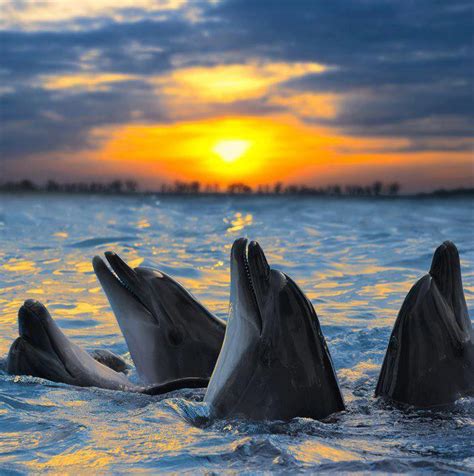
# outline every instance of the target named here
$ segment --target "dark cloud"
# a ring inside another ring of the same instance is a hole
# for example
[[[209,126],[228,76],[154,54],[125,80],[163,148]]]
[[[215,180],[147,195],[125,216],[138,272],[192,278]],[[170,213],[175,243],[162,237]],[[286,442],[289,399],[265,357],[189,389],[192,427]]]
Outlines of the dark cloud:
[[[358,94],[354,93],[342,103],[341,109],[335,119],[323,121],[319,119],[314,121],[342,128],[346,132],[354,135],[373,136],[404,137],[420,143],[428,144],[427,139],[431,137],[441,137],[450,138],[471,137],[474,130],[474,97],[470,87],[463,84],[458,85],[454,84],[433,82],[426,84],[401,84],[375,85],[371,88],[366,88]],[[453,150],[457,148],[456,144],[451,144]]]
[[[315,61],[335,66],[324,74],[311,75],[287,82],[287,86],[301,92],[330,92],[350,94],[336,119],[327,123],[338,126],[351,134],[399,136],[415,139],[433,135],[460,136],[472,136],[474,117],[473,65],[472,44],[473,4],[467,1],[427,1],[409,2],[389,1],[275,2],[275,7],[267,2],[239,1],[224,2],[214,13],[220,15],[242,47],[276,59],[298,61]]]
[[[397,0],[274,1],[232,0],[201,8],[200,22],[189,22],[181,12],[149,16],[144,21],[116,22],[106,18],[77,20],[75,29],[60,31],[0,31],[1,68],[0,79],[6,91],[1,98],[1,120],[0,153],[3,158],[19,157],[33,153],[92,147],[89,130],[99,125],[126,123],[133,120],[166,121],[171,117],[160,103],[160,98],[145,79],[171,70],[177,63],[189,66],[243,62],[249,59],[268,61],[311,61],[333,66],[327,72],[290,81],[282,86],[295,92],[338,93],[346,97],[337,116],[330,120],[304,118],[333,126],[354,135],[405,137],[412,141],[412,150],[430,149],[429,137],[444,138],[448,141],[472,136],[474,118],[472,74],[472,1],[453,1],[427,0],[401,2]],[[45,75],[72,74],[79,72],[101,72],[139,75],[144,81],[114,83],[105,91],[63,93],[42,88],[40,78]],[[213,112],[256,113],[273,111],[272,107],[264,99],[216,106]],[[446,148],[453,150],[465,147],[452,142]],[[133,19],[140,12],[130,10]]]
[[[23,87],[0,97],[0,109],[2,113],[2,123],[0,141],[0,155],[6,159],[50,152],[85,149],[97,146],[96,140],[90,138],[89,131],[95,127],[132,122],[155,122],[163,120],[165,113],[158,99],[154,97],[149,85],[140,81],[113,83],[105,91],[85,92],[60,92],[35,88]]]

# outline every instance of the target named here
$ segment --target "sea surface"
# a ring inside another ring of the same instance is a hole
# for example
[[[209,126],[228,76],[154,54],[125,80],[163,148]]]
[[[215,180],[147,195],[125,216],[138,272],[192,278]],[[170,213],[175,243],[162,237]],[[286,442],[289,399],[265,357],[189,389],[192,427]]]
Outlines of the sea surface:
[[[229,252],[234,239],[243,236],[260,241],[270,264],[292,276],[314,304],[333,359],[348,410],[322,422],[301,418],[286,422],[253,423],[242,420],[210,420],[208,409],[202,401],[203,391],[182,391],[158,397],[73,387],[30,377],[14,377],[0,370],[0,474],[40,472],[80,474],[144,472],[207,473],[226,471],[232,473],[323,471],[346,472],[352,471],[474,473],[474,400],[460,399],[452,411],[436,412],[397,409],[372,397],[394,319],[409,288],[429,269],[433,250],[445,239],[453,240],[460,250],[465,292],[471,319],[474,315],[474,226],[473,201],[460,199],[386,200],[265,197],[208,198],[0,195],[0,356],[4,357],[17,334],[17,310],[27,297],[43,301],[66,334],[85,349],[107,348],[131,361],[127,348],[107,301],[92,270],[91,258],[112,249],[133,265],[155,265],[177,279],[218,316],[226,320],[229,291]],[[131,379],[138,380],[132,369]]]

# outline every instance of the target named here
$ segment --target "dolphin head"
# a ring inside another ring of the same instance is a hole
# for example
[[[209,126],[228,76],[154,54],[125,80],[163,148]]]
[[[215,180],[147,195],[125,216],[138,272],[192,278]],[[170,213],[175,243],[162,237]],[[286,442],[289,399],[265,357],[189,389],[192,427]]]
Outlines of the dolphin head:
[[[459,254],[455,245],[449,241],[445,241],[435,250],[429,272],[415,283],[405,298],[394,325],[374,394],[396,402],[421,407],[432,407],[450,404],[463,395],[474,394],[474,349],[472,335],[472,325],[469,317],[463,290]]]
[[[93,386],[102,388],[137,391],[138,387],[132,384],[123,374],[119,374],[107,365],[103,365],[82,349],[68,339],[55,322],[44,305],[37,301],[27,299],[18,312],[19,336],[11,346],[7,360],[7,370],[10,374],[35,376],[57,382],[86,387]]]
[[[472,332],[472,325],[469,317],[463,289],[460,260],[458,250],[454,243],[450,241],[444,241],[435,251],[432,261],[431,267],[429,273],[434,281],[438,289],[448,304],[452,308],[457,324],[461,330],[468,333]]]
[[[215,415],[223,417],[240,415],[253,419],[286,419],[298,416],[322,418],[344,407],[328,350],[313,306],[293,280],[285,274],[269,266],[263,251],[257,242],[242,238],[235,241],[231,253],[231,291],[229,319],[223,346],[204,399],[210,403]]]
[[[45,306],[36,300],[28,300],[20,307],[18,315],[19,336],[12,345],[9,352],[7,362],[7,369],[9,373],[19,375],[32,375],[54,381],[73,383],[74,379],[68,367],[67,348],[69,344],[67,339],[52,318]]]
[[[116,253],[108,252],[105,255],[111,270],[99,256],[93,258],[93,267],[110,303],[124,336],[140,377],[147,383],[156,383],[186,377],[209,377],[211,373],[221,347],[225,329],[225,325],[196,300],[189,292],[173,279],[157,269],[146,267],[130,268]]]
[[[114,252],[106,252],[105,257],[113,272],[108,268],[100,257],[94,257],[93,262],[94,270],[108,297],[114,310],[119,314],[134,312],[142,320],[148,320],[159,315],[157,322],[168,330],[165,337],[171,344],[179,344],[184,338],[182,324],[179,319],[173,320],[173,316],[179,315],[179,305],[178,300],[185,301],[190,296],[185,292],[179,293],[178,299],[170,299],[167,306],[163,306],[159,297],[161,292],[170,293],[170,289],[175,283],[158,270],[152,268],[140,267],[133,269],[129,266]]]
[[[242,238],[235,241],[231,253],[231,291],[230,304],[231,312],[230,319],[236,318],[245,321],[249,327],[253,328],[255,335],[264,340],[273,340],[281,334],[281,330],[287,328],[293,316],[297,316],[297,320],[313,324],[315,313],[312,305],[298,286],[290,277],[278,270],[271,268],[260,245],[256,242]]]

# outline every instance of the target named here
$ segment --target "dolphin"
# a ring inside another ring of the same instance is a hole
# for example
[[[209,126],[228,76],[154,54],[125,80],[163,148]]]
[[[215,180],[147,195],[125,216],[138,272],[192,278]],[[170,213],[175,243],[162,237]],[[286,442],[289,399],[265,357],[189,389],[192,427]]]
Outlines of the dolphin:
[[[233,417],[242,417],[253,420],[286,420],[296,417],[306,417],[322,419],[345,408],[331,358],[314,309],[311,303],[293,280],[285,274],[269,267],[263,251],[257,242],[242,238],[235,241],[231,253],[231,289],[229,317],[223,345],[215,368],[212,374],[204,399],[210,406],[211,415],[218,418]]]
[[[90,352],[90,354],[95,360],[104,365],[116,371],[116,372],[127,373],[129,369],[128,365],[123,358],[106,349],[96,349]]]
[[[446,241],[435,250],[429,273],[422,277],[410,290],[401,307],[392,332],[374,395],[400,403],[422,408],[450,405],[461,397],[474,395],[474,352],[472,323],[469,317],[463,290],[459,254],[455,245],[451,241]]]
[[[156,269],[145,267],[130,268],[116,253],[106,252],[105,256],[113,272],[109,268],[99,256],[93,257],[93,267],[112,308],[125,339],[140,378],[144,383],[153,384],[190,377],[209,379],[221,348],[225,331],[225,323],[214,316],[183,287],[168,275]]]
[[[20,307],[18,315],[19,336],[12,344],[7,359],[7,370],[9,374],[35,376],[58,382],[85,387],[91,386],[116,390],[133,390],[135,387],[123,373],[117,372],[111,368],[98,362],[90,355],[68,339],[57,325],[44,305],[34,300],[28,300]]]
[[[160,385],[144,387],[133,384],[123,373],[118,372],[96,360],[90,355],[68,339],[57,325],[44,305],[36,300],[27,300],[21,307],[18,314],[19,336],[13,343],[9,351],[7,359],[7,372],[14,375],[28,375],[43,378],[52,381],[83,387],[92,387],[141,393],[152,395],[157,395],[184,388],[199,388],[207,386],[208,379],[198,378],[192,378],[166,381]],[[108,351],[99,351],[99,356],[103,361],[111,363],[112,367],[122,367],[121,360],[118,356]]]

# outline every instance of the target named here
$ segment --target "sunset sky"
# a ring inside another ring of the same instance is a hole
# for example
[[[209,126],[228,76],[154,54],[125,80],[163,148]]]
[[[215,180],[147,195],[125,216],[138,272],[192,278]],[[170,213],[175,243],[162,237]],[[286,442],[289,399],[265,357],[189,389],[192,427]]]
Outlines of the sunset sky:
[[[472,1],[330,0],[287,1],[269,0],[196,1],[176,0],[42,0],[0,0],[0,176],[0,181],[30,178],[43,182],[50,178],[66,181],[135,178],[145,189],[178,179],[225,185],[238,180],[254,185],[279,181],[314,185],[400,181],[404,192],[474,185],[473,148],[474,117],[472,32],[473,12]]]

